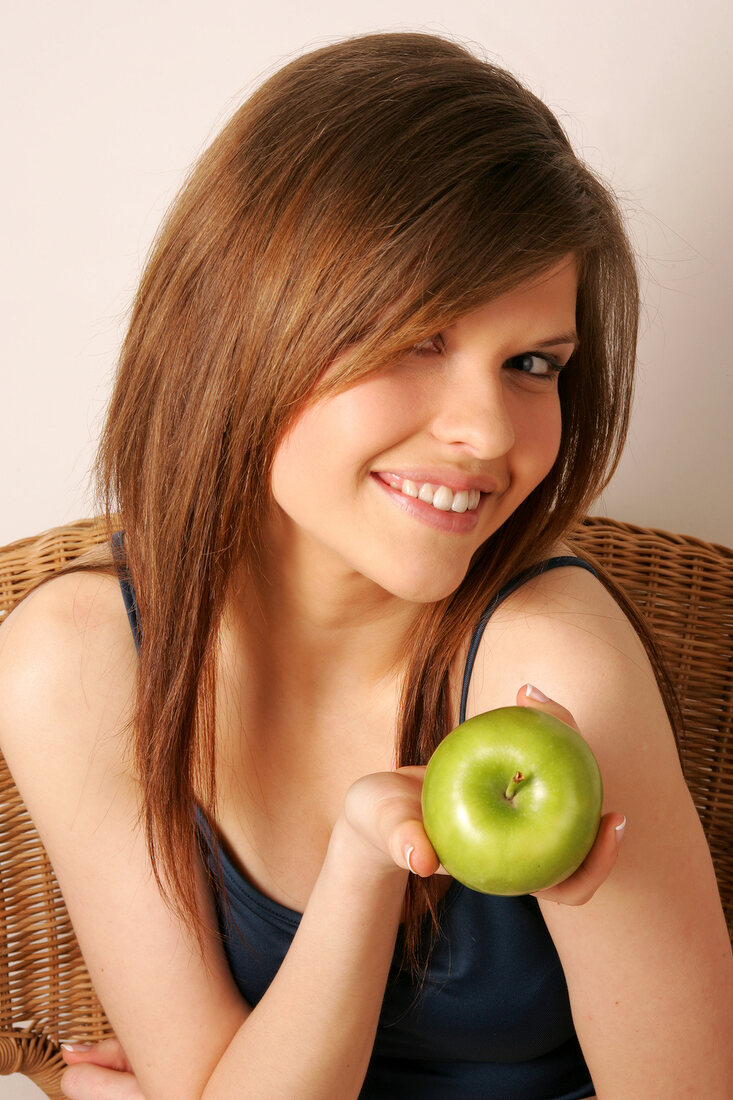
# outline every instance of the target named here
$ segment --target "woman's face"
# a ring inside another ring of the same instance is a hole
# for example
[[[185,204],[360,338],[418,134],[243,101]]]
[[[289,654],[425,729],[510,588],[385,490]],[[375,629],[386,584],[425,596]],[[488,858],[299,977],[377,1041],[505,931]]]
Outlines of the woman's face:
[[[414,350],[346,390],[307,407],[277,449],[272,470],[272,492],[276,504],[275,545],[297,567],[321,576],[324,565],[362,575],[402,599],[426,603],[446,596],[462,582],[475,551],[506,520],[549,471],[558,452],[562,422],[556,377],[574,351],[577,269],[570,256],[551,271],[486,304],[439,333],[429,334]]]

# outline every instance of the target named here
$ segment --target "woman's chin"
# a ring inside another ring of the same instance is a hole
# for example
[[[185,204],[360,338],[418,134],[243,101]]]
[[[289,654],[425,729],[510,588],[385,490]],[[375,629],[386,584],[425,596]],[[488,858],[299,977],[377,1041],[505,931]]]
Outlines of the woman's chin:
[[[413,575],[398,577],[394,576],[377,580],[385,590],[400,599],[410,603],[423,604],[440,602],[453,594],[462,582],[465,576],[465,571],[459,574],[458,570],[451,570],[438,575],[434,573],[428,576]]]

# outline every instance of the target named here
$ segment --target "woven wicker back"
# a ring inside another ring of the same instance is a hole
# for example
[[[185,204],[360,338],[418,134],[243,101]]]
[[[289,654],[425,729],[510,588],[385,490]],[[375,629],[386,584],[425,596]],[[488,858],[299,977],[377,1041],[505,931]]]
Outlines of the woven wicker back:
[[[599,518],[587,518],[576,537],[582,555],[596,558],[637,605],[651,626],[676,689],[682,709],[683,727],[680,752],[686,780],[702,823],[714,863],[729,931],[733,938],[733,684],[733,550],[692,538]]]
[[[578,552],[602,564],[644,612],[665,655],[682,701],[685,729],[682,754],[686,777],[711,849],[729,927],[733,930],[733,854],[730,843],[733,816],[733,551],[694,539],[598,518],[588,518],[574,536]],[[25,1072],[52,1100],[63,1100],[57,1083],[63,1068],[58,1039],[92,1040],[109,1034],[109,1026],[91,987],[52,868],[0,755],[0,1073]],[[103,525],[87,520],[0,548],[0,620],[37,580],[55,571],[105,537]]]

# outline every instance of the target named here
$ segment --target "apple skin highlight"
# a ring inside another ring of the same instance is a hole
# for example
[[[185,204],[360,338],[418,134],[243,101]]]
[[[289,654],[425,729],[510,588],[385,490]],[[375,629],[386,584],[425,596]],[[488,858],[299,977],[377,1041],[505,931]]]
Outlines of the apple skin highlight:
[[[537,892],[557,884],[576,871],[592,847],[599,828],[603,798],[603,787],[599,766],[588,744],[577,732],[557,718],[532,708],[515,706],[496,709],[471,718],[447,735],[435,751],[427,766],[422,793],[423,825],[445,870],[463,885],[483,893],[512,896]]]

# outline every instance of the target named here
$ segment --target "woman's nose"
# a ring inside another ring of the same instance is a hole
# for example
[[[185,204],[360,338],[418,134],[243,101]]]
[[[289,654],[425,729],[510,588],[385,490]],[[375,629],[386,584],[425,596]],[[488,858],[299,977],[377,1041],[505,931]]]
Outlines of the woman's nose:
[[[442,442],[467,448],[477,457],[485,459],[502,457],[511,450],[515,441],[515,429],[501,375],[487,376],[486,368],[476,380],[466,379],[460,380],[455,374],[441,389],[432,424],[433,435]]]

